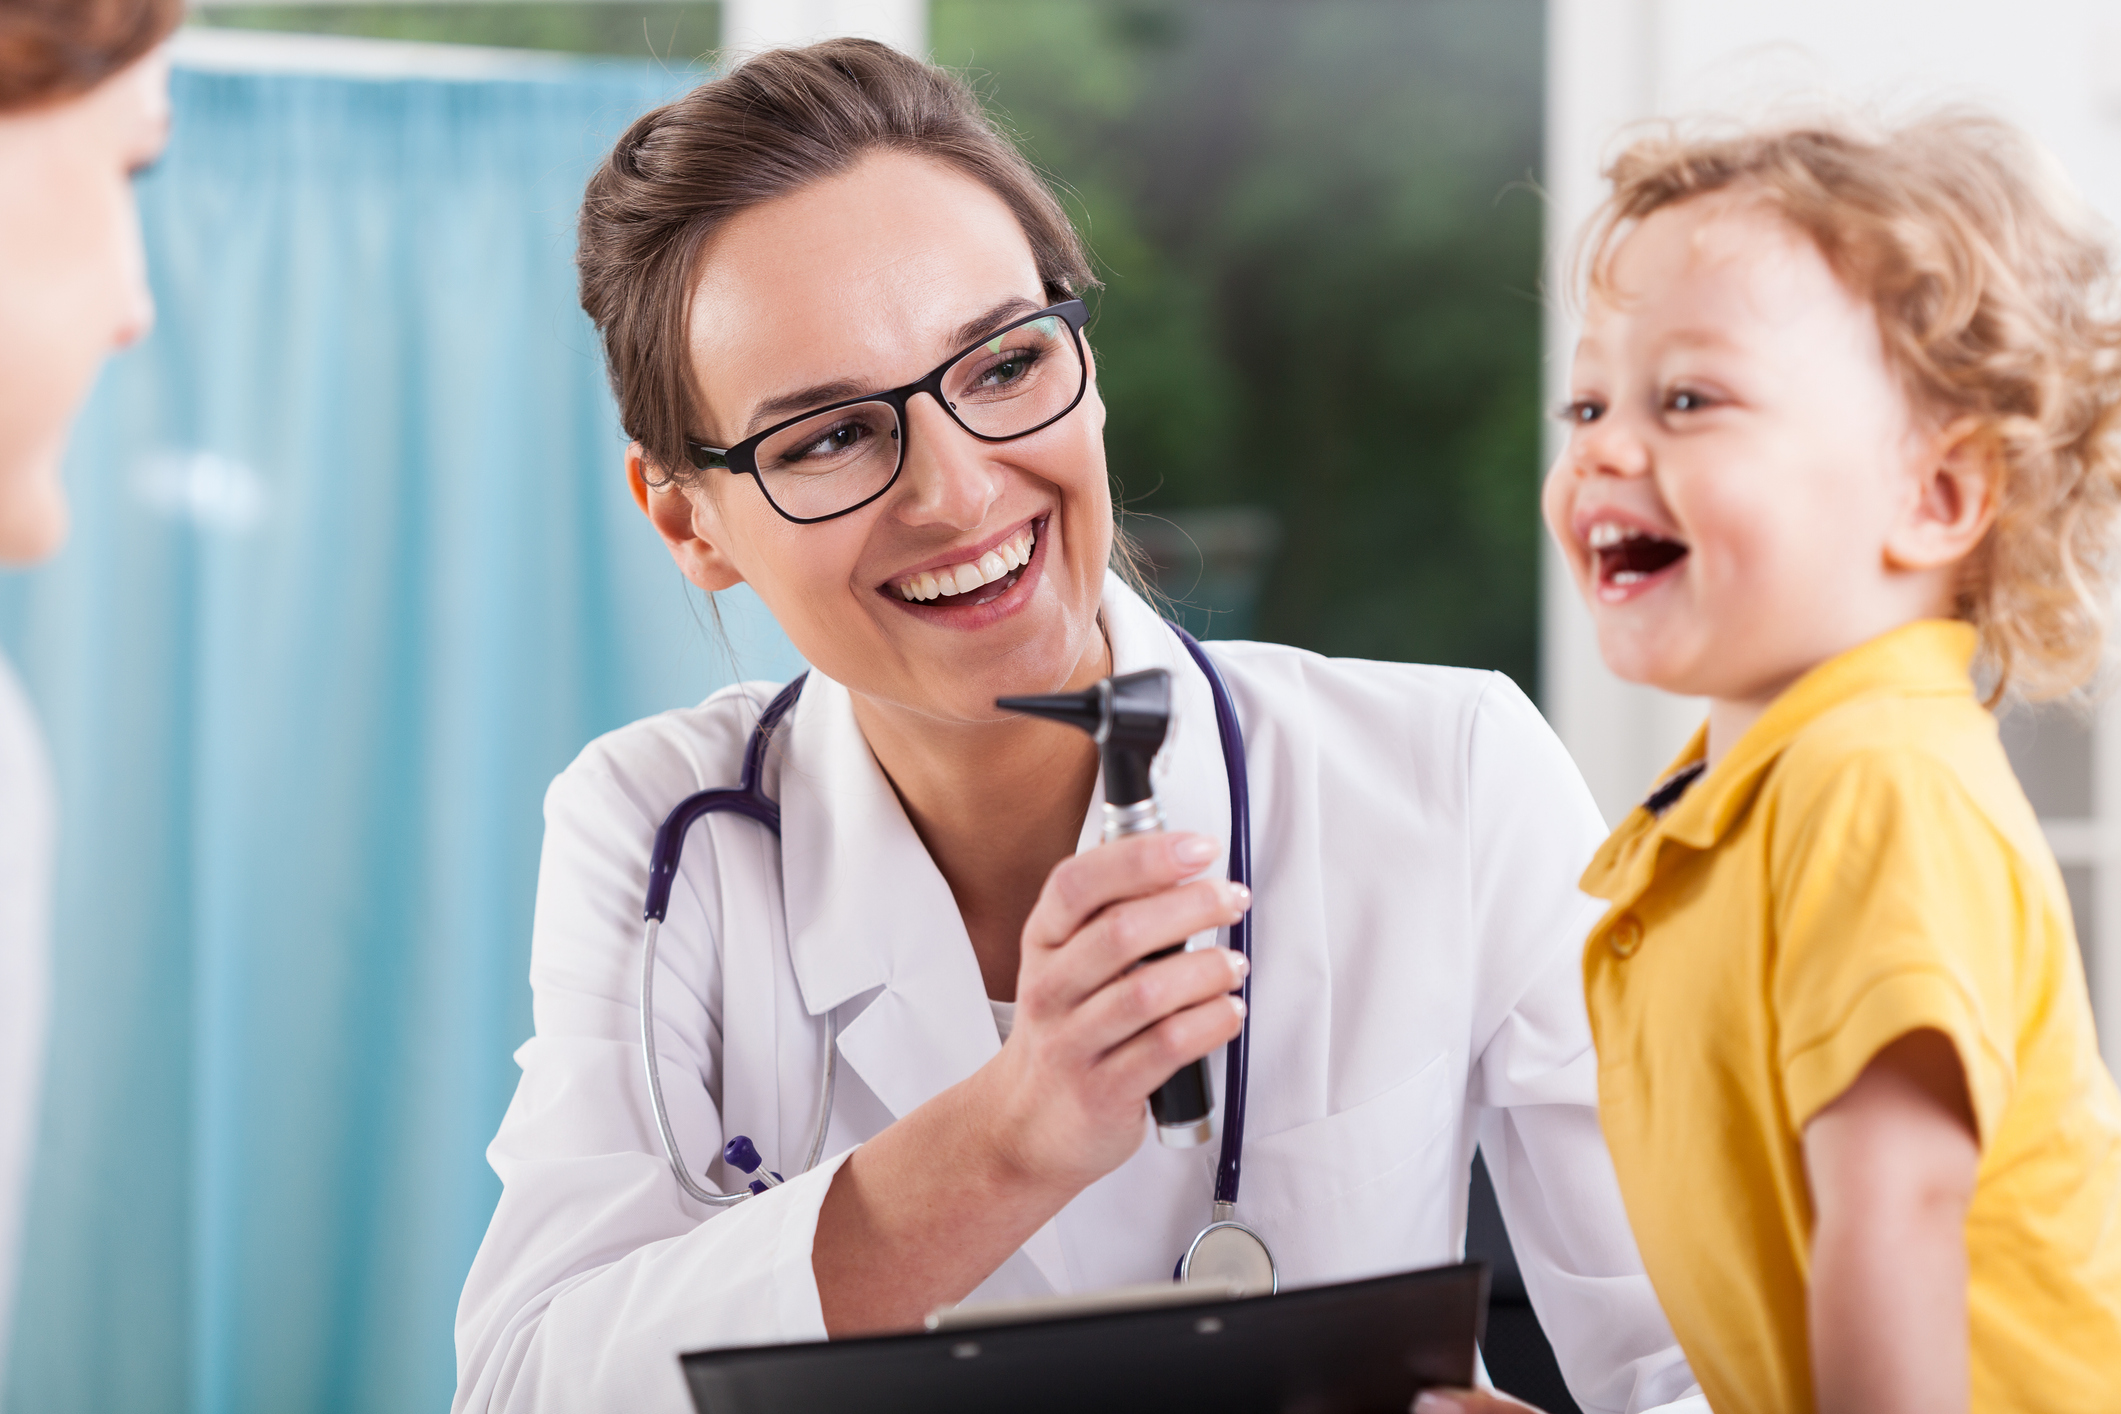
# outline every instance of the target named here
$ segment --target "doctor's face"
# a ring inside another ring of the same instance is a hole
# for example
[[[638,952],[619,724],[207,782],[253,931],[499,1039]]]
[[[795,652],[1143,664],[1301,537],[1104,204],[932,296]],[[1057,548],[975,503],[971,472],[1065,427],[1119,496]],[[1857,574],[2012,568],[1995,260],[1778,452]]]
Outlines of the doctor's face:
[[[56,550],[65,533],[68,512],[58,476],[69,425],[106,354],[143,336],[153,319],[131,177],[161,151],[168,125],[166,62],[157,52],[79,96],[0,115],[0,563],[41,560]]]
[[[1093,376],[1080,404],[1049,427],[1009,442],[980,442],[925,393],[906,408],[902,472],[878,500],[835,519],[800,525],[778,515],[754,480],[716,467],[649,499],[649,509],[689,579],[710,591],[750,583],[808,662],[864,698],[946,722],[996,721],[995,696],[1083,686],[1102,672],[1106,654],[1096,615],[1113,525],[1101,434],[1104,416]],[[888,152],[732,219],[703,251],[688,330],[703,440],[724,448],[810,408],[911,383],[963,349],[1049,303],[1024,232],[1003,201],[979,183],[924,158]]]

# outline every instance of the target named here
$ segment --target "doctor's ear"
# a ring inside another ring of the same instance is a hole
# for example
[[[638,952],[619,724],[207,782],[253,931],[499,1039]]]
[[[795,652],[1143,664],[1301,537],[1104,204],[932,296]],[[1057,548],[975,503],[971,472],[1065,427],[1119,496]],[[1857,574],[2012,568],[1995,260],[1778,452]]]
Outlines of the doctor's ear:
[[[707,496],[699,487],[658,474],[637,441],[628,446],[625,463],[629,488],[687,580],[708,593],[719,592],[743,581],[742,575],[720,546],[720,525]]]

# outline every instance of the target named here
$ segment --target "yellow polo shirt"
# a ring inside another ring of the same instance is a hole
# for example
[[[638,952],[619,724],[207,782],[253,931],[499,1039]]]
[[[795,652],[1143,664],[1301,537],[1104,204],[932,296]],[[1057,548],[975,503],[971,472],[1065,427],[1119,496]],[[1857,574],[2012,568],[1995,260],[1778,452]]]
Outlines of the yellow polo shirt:
[[[1846,1089],[1884,1045],[1920,1027],[1950,1037],[1965,1070],[1982,1153],[1968,1224],[1973,1408],[1980,1410],[2121,1410],[2121,1097],[2097,1052],[2086,985],[2060,873],[1967,675],[1976,637],[1967,624],[1930,620],[1907,625],[1818,667],[1789,688],[1719,762],[1659,816],[1637,807],[1595,856],[1582,887],[1613,905],[1587,941],[1584,981],[1598,1058],[1601,1118],[1643,1260],[1692,1368],[1717,1414],[1785,1414],[1814,1408],[1805,1313],[1813,1218],[1801,1147],[1804,1124]],[[1699,735],[1674,770],[1703,757]]]

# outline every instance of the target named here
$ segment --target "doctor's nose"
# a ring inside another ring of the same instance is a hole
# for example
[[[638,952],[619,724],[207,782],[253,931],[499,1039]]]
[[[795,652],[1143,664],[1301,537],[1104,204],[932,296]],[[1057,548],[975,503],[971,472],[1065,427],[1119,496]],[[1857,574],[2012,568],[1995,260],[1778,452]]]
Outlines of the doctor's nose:
[[[1002,491],[1002,476],[986,457],[986,446],[957,424],[928,394],[911,397],[906,408],[906,441],[902,479],[905,490],[895,512],[909,524],[968,529],[981,525]]]

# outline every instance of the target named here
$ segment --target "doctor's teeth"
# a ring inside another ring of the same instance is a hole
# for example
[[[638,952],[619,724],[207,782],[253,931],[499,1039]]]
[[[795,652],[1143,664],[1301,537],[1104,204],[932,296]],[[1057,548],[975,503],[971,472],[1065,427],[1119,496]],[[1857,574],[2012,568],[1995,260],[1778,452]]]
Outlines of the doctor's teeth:
[[[962,594],[998,580],[1030,562],[1035,542],[1033,530],[1028,526],[1009,540],[983,553],[978,559],[931,571],[923,571],[895,582],[892,587],[903,599],[915,602]]]

